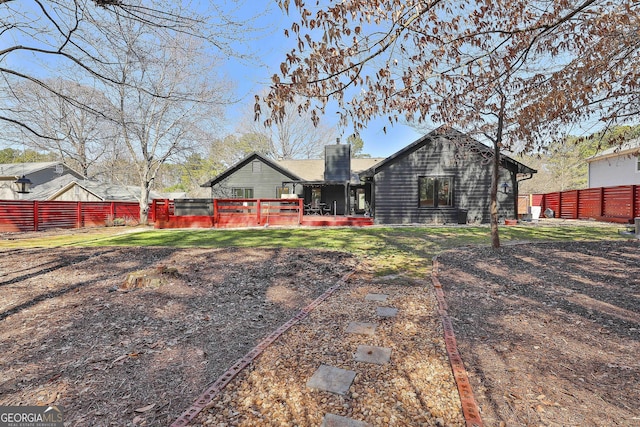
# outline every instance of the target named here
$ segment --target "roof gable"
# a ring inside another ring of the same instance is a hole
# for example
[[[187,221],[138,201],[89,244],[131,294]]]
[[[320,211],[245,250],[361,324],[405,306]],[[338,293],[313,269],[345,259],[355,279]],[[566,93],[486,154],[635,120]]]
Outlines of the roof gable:
[[[275,162],[268,159],[262,155],[256,152],[253,152],[237,163],[233,166],[229,168],[219,175],[201,185],[201,187],[210,187],[222,181],[234,173],[254,160],[258,160],[292,180],[301,180],[301,178],[295,174],[279,165]]]
[[[451,128],[440,127],[432,131],[395,153],[385,159],[362,173],[363,176],[373,176],[380,170],[388,166],[400,158],[404,158],[437,138],[442,137],[451,140],[457,139],[463,140],[465,145],[468,149],[472,148],[480,153],[489,156],[493,156],[493,149],[487,146],[465,134],[455,129]],[[501,156],[503,167],[509,166],[509,169],[515,170],[516,173],[529,174],[537,173],[537,171],[503,154]]]
[[[0,177],[16,177],[33,174],[44,170],[61,166],[61,175],[65,174],[65,172],[80,178],[84,177],[82,175],[69,167],[61,161],[54,161],[52,162],[38,162],[14,163],[0,164]]]

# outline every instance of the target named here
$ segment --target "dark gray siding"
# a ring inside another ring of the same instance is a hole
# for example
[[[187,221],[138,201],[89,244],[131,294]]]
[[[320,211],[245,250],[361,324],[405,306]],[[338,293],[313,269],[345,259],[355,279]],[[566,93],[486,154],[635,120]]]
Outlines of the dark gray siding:
[[[253,188],[254,194],[254,198],[277,198],[276,188],[281,186],[283,181],[290,181],[290,178],[277,171],[268,165],[259,160],[255,160],[242,167],[222,182],[217,184],[212,187],[212,198],[226,198],[231,197],[231,188]],[[259,171],[254,171],[254,162],[260,163]],[[298,185],[296,189],[300,195],[302,191],[302,186]],[[291,193],[292,186],[288,184]]]
[[[485,223],[490,221],[489,200],[491,177],[491,160],[437,136],[415,150],[397,158],[377,171],[374,180],[374,214],[376,223],[385,224],[454,223],[458,222],[460,209],[467,211],[467,221]],[[433,208],[420,208],[418,202],[418,184],[420,176],[442,176],[453,177],[454,182],[453,199],[453,207]],[[500,214],[506,217],[513,217],[513,195],[499,194]],[[508,171],[502,169],[502,180],[510,180]]]

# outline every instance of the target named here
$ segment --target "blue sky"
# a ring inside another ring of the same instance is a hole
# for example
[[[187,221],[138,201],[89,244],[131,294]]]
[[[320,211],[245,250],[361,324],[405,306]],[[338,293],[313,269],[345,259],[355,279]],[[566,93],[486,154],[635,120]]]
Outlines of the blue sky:
[[[233,120],[241,116],[241,111],[253,102],[253,97],[269,86],[271,76],[279,71],[279,67],[286,54],[291,48],[294,42],[284,36],[284,28],[290,28],[293,18],[287,16],[275,6],[275,0],[265,14],[257,21],[257,25],[264,28],[259,39],[255,41],[257,48],[254,53],[263,64],[245,64],[232,59],[225,62],[222,72],[235,80],[237,85],[237,93],[245,98],[230,115],[230,127],[234,126]],[[387,118],[379,118],[371,121],[361,135],[364,142],[364,153],[369,154],[373,157],[386,157],[411,143],[423,135],[411,127],[398,123],[391,126]],[[335,110],[326,114],[323,120],[327,126],[335,125],[337,121]],[[253,4],[248,1],[245,10],[241,11],[246,17],[257,12]],[[352,129],[346,129],[343,135],[335,135],[344,141],[352,133]],[[384,131],[386,126],[386,135]]]

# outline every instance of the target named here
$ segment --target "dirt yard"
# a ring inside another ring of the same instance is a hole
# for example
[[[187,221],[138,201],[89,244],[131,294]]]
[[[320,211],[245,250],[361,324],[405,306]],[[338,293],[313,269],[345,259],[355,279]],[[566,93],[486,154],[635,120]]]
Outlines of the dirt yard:
[[[357,274],[304,321],[287,332],[235,380],[198,420],[201,425],[317,425],[326,411],[364,420],[374,425],[463,425],[429,280],[410,281],[399,278],[377,278],[352,256],[328,251],[293,250],[128,248],[1,249],[0,278],[0,405],[58,404],[64,407],[68,426],[166,426],[172,422],[219,376],[260,341],[351,270]],[[640,426],[640,249],[637,242],[614,243],[517,245],[494,252],[488,249],[465,249],[442,254],[439,272],[458,342],[486,426]],[[394,348],[394,363],[359,374],[351,394],[334,398],[303,390],[314,363],[330,359],[351,366],[350,341],[342,331],[345,321],[367,315],[368,308],[360,304],[366,292],[389,292],[390,304],[400,308],[398,319],[381,325],[377,343]],[[146,280],[123,286],[131,272]]]

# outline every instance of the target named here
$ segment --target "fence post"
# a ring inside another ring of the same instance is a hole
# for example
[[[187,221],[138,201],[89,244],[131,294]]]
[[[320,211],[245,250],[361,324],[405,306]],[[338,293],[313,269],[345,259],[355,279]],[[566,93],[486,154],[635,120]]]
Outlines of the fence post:
[[[257,225],[260,225],[261,223],[261,199],[256,199],[256,209],[257,221]]]
[[[558,207],[557,218],[561,218],[562,214],[562,206],[563,192],[559,192],[558,201]]]
[[[151,221],[154,222],[155,222],[155,218],[157,217],[156,211],[157,207],[157,204],[156,199],[153,199],[151,205],[151,217],[152,215]]]
[[[76,228],[82,228],[82,202],[78,201],[76,205]]]
[[[632,185],[632,200],[631,209],[632,219],[634,219],[639,216],[640,216],[640,212],[637,211],[636,208],[638,200],[637,199],[637,185]]]
[[[303,200],[302,198],[298,198],[298,214],[299,219],[298,220],[298,224],[302,224],[304,211]]]
[[[599,210],[600,210],[599,215],[600,217],[604,216],[605,210],[605,189],[604,187],[600,187],[600,191],[599,196],[600,197]]]
[[[39,202],[35,200],[32,204],[33,212],[33,222],[34,220],[33,229],[34,231],[38,231],[39,215]]]

